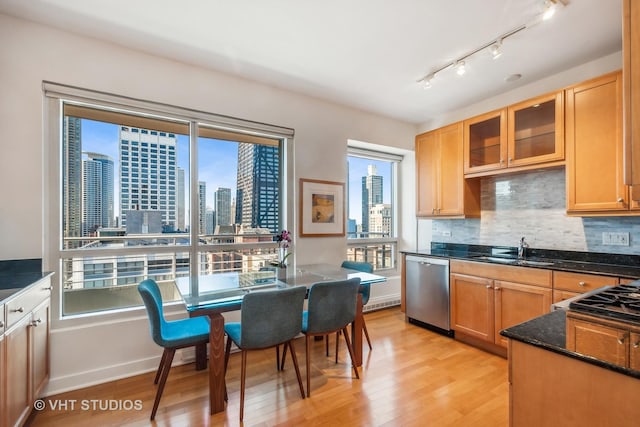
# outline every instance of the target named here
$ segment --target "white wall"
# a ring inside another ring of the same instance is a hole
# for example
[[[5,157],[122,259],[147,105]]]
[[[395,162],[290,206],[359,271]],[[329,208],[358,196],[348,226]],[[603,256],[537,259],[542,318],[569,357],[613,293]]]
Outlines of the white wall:
[[[48,81],[246,119],[295,129],[295,179],[302,177],[346,182],[346,143],[348,139],[412,150],[416,126],[242,79],[76,35],[0,14],[0,141],[1,145],[0,170],[0,259],[44,258],[43,240],[44,224],[43,205],[46,195],[44,181],[50,179],[44,171],[43,104],[42,81]],[[85,327],[54,319],[51,344],[51,378],[49,394],[129,375],[156,368],[160,351],[150,340],[146,318],[142,310],[125,313],[117,321],[109,317]],[[297,263],[319,262],[338,263],[343,259],[346,248],[345,238],[304,238],[295,241]],[[383,287],[373,291],[372,300],[390,295],[399,298],[400,286],[396,276]],[[413,160],[408,160],[408,170],[402,170],[403,183],[410,186],[408,193],[413,194]],[[406,233],[401,229],[401,234],[406,240]]]

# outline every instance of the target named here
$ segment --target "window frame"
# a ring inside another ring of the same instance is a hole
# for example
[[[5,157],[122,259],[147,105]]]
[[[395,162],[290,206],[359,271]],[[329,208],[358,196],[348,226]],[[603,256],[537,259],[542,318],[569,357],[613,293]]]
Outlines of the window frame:
[[[198,245],[198,228],[192,225],[198,223],[198,156],[198,127],[205,127],[225,132],[245,135],[248,140],[259,140],[264,137],[281,140],[280,195],[279,211],[281,227],[294,230],[294,203],[288,203],[290,189],[294,188],[293,159],[294,129],[246,120],[180,107],[101,92],[45,81],[43,85],[43,112],[45,125],[43,139],[44,196],[43,201],[43,269],[55,272],[51,306],[53,327],[63,321],[66,326],[83,325],[94,322],[121,321],[125,318],[144,315],[143,305],[63,316],[62,259],[77,256],[87,256],[87,249],[63,249],[62,200],[63,171],[62,156],[64,109],[65,103],[83,106],[95,106],[103,110],[189,123],[189,151],[190,183],[185,182],[185,187],[189,184],[190,234],[190,246],[158,246],[144,247],[91,249],[90,257],[110,256],[189,253],[191,279],[197,281],[199,268],[198,255],[212,248],[219,250],[231,248],[236,249],[277,246],[277,244],[264,242],[215,245]]]
[[[398,205],[399,199],[399,167],[405,156],[386,151],[382,151],[359,147],[350,142],[347,147],[347,175],[349,175],[349,166],[348,157],[355,157],[390,162],[391,164],[391,180],[390,184],[392,220],[391,236],[383,238],[378,237],[374,238],[347,238],[347,259],[349,259],[349,251],[364,247],[391,245],[391,266],[383,268],[378,268],[375,262],[374,266],[375,272],[393,271],[397,270],[398,264],[398,238],[399,226],[398,221],[400,209]],[[347,192],[351,192],[350,187]]]

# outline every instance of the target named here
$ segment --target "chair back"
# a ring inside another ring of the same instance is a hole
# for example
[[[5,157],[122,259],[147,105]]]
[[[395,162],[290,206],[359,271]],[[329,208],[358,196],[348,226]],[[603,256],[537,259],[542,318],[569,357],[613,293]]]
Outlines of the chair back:
[[[164,318],[161,292],[156,282],[151,279],[146,279],[139,284],[137,288],[143,300],[149,318],[151,334],[154,342],[160,346],[165,347],[165,342],[162,336],[162,330],[166,323]]]
[[[343,261],[341,267],[367,273],[373,273],[373,266],[371,263],[365,262],[347,261]]]
[[[312,285],[309,291],[307,317],[307,333],[316,334],[336,331],[344,327],[355,320],[357,295],[360,285],[360,278],[349,279],[337,281],[319,282]]]
[[[367,262],[343,261],[341,266],[344,268],[355,270],[367,273],[373,273],[373,265]],[[365,284],[360,286],[360,290],[359,291],[362,296],[363,305],[367,304],[370,298],[370,293],[371,293],[369,284]]]
[[[306,286],[297,286],[293,287],[274,290],[250,292],[243,297],[241,312],[241,338],[240,342],[243,349],[257,349],[271,347],[283,343],[292,339],[301,332],[303,307],[306,294]]]

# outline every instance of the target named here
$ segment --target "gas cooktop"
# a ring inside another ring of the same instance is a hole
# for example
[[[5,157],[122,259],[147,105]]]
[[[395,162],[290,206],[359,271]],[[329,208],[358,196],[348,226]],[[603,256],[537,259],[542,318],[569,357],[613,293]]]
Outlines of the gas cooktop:
[[[640,285],[632,284],[625,284],[627,285],[612,286],[573,301],[569,305],[569,309],[574,311],[585,312],[623,320],[640,322]]]

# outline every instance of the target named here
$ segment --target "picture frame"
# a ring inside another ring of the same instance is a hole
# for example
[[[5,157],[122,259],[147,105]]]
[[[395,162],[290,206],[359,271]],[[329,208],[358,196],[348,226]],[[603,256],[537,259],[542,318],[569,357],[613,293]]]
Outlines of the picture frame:
[[[345,235],[345,219],[346,215],[345,196],[345,184],[341,182],[307,179],[301,178],[299,181],[299,233],[301,237],[337,237]]]

